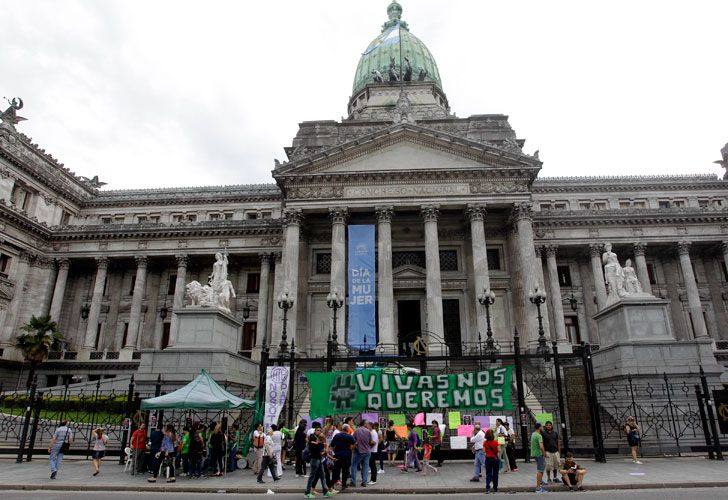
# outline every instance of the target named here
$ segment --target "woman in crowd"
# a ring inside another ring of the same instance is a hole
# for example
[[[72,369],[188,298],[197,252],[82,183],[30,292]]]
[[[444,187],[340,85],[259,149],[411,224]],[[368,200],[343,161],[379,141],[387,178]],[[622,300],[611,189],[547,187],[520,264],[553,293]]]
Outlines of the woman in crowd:
[[[241,435],[238,424],[233,424],[229,433],[228,440],[228,464],[227,468],[228,472],[232,472],[238,468],[237,463],[237,455],[241,441]]]
[[[385,433],[386,449],[388,456],[388,460],[390,467],[394,467],[398,448],[398,437],[394,429],[394,421],[389,419],[387,428]]]
[[[92,476],[97,476],[100,472],[101,461],[105,455],[106,445],[108,442],[108,437],[104,435],[103,429],[98,428],[93,431],[92,435],[93,449],[92,453],[93,465],[95,470]]]
[[[327,447],[325,443],[325,437],[320,427],[317,427],[308,440],[307,446],[310,459],[310,474],[307,483],[305,494],[305,498],[315,498],[314,492],[312,491],[318,481],[320,480],[322,487],[324,497],[329,497],[334,494],[328,488],[328,484],[325,475],[325,468],[324,461]]]
[[[432,420],[432,436],[430,442],[432,446],[431,460],[437,461],[437,467],[442,467],[443,460],[441,455],[442,433],[439,424],[438,420]]]
[[[296,477],[306,476],[306,464],[303,458],[303,452],[307,445],[307,420],[301,420],[295,432],[293,440],[293,448],[295,455],[295,473]]]
[[[167,482],[175,482],[175,474],[174,463],[176,436],[176,432],[172,424],[168,425],[159,451],[156,456],[158,465],[153,472],[153,477],[148,479],[149,482],[155,482],[163,465],[166,464],[168,469],[168,477]]]
[[[629,448],[630,446],[632,461],[636,464],[641,464],[642,462],[638,460],[637,455],[638,448],[640,443],[640,432],[639,427],[636,423],[634,415],[629,417],[625,426],[625,430],[627,437]]]
[[[498,464],[500,450],[500,446],[495,436],[493,429],[488,429],[485,434],[485,440],[483,444],[483,449],[485,453],[486,487],[486,494],[491,492],[491,482],[493,486],[493,492],[497,492],[498,490],[499,462]]]
[[[224,471],[225,441],[225,436],[222,430],[222,424],[217,424],[210,438],[210,446],[212,453],[209,463],[210,471],[212,476],[222,476]]]
[[[202,435],[204,426],[199,423],[193,427],[190,434],[189,451],[189,467],[188,478],[200,479],[202,472],[202,456],[205,445],[205,442]]]
[[[260,470],[261,466],[264,448],[265,439],[265,435],[262,424],[258,424],[253,434],[252,441],[254,452],[253,474],[257,476]]]

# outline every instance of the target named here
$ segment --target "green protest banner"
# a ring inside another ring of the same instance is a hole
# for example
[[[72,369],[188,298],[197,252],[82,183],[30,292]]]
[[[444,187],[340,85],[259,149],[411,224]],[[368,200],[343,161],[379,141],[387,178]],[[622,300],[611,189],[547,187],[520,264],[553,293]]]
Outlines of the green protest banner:
[[[427,411],[435,409],[476,409],[494,411],[512,411],[511,393],[512,367],[506,366],[474,372],[455,374],[425,375],[392,374],[374,370],[364,370],[353,372],[305,372],[311,391],[311,401],[310,416],[314,418],[330,415],[366,411]]]

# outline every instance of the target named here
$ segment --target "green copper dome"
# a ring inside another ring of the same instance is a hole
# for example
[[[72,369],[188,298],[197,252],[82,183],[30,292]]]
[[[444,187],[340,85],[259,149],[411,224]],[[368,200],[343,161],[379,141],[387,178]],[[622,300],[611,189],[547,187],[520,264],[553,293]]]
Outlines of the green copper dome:
[[[366,84],[375,82],[380,74],[384,82],[403,80],[434,82],[441,90],[442,86],[437,65],[432,55],[423,42],[409,32],[407,23],[401,20],[402,7],[397,1],[393,0],[387,10],[389,21],[384,24],[380,35],[371,42],[360,58],[355,75],[353,87],[353,94],[362,89]],[[408,72],[408,60],[411,70]],[[392,64],[393,72],[389,71]]]

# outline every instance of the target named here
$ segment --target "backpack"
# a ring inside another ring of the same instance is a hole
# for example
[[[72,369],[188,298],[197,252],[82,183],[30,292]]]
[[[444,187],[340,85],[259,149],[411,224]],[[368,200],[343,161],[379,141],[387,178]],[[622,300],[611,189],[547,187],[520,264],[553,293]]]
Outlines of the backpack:
[[[260,435],[258,436],[253,438],[253,442],[254,448],[260,449],[264,447],[264,439],[265,439],[264,435]]]

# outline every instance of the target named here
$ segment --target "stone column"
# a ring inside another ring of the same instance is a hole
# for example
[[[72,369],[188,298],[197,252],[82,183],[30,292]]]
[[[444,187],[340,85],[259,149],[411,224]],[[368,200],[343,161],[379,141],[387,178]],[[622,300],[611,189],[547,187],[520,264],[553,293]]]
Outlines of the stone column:
[[[512,212],[512,219],[515,225],[518,236],[517,241],[516,255],[520,272],[521,285],[518,289],[521,295],[516,299],[520,304],[523,315],[521,328],[527,330],[519,332],[522,339],[527,338],[531,344],[535,344],[538,338],[538,324],[535,306],[529,301],[529,293],[533,292],[537,282],[537,278],[541,273],[541,260],[536,258],[532,224],[533,212],[531,203],[522,203],[514,206]],[[544,309],[545,303],[542,307],[542,316],[548,318],[548,312]]]
[[[41,296],[37,307],[30,313],[38,316],[48,314],[50,307],[54,291],[54,287],[57,277],[57,273],[53,259],[43,259],[41,266],[41,278],[39,291]]]
[[[485,289],[490,290],[490,286],[486,243],[485,236],[484,225],[486,210],[484,206],[469,205],[466,209],[466,216],[470,222],[471,234],[472,255],[474,274],[474,297],[478,332],[480,332],[485,339],[487,328],[487,317],[485,307],[481,306],[477,301],[477,296]],[[477,340],[477,338],[466,339],[472,341]]]
[[[2,335],[0,338],[0,344],[14,344],[13,340],[17,334],[15,326],[24,300],[26,299],[24,290],[29,273],[30,263],[35,256],[23,251],[18,258],[18,263],[14,274],[15,284],[13,291],[13,297],[8,307],[5,317],[5,323],[2,330]]]
[[[137,267],[135,283],[133,291],[126,342],[123,348],[128,349],[133,351],[136,347],[140,325],[142,305],[145,292],[147,266],[148,261],[146,256],[137,256],[135,259]]]
[[[105,257],[96,257],[97,268],[90,307],[83,347],[84,354],[83,358],[88,360],[90,351],[94,350],[96,336],[103,297],[104,287],[106,279],[109,260]]]
[[[678,243],[678,251],[681,270],[685,287],[687,293],[689,310],[691,314],[694,334],[696,338],[704,338],[708,337],[707,330],[704,319],[699,293],[691,263],[690,254],[691,242],[687,241],[682,241]]]
[[[282,292],[286,290],[293,301],[293,306],[287,311],[287,342],[290,347],[291,339],[295,337],[297,325],[297,317],[299,309],[298,284],[300,249],[300,236],[301,226],[303,222],[303,215],[301,209],[286,209],[284,214],[285,234],[285,243],[282,256],[283,272],[283,287]],[[273,348],[278,349],[278,345],[274,345]],[[273,298],[277,301],[278,297]]]
[[[175,345],[179,327],[179,319],[175,311],[181,310],[184,306],[187,267],[189,260],[187,254],[179,254],[175,256],[177,263],[177,271],[175,285],[175,291],[173,301],[172,317],[170,325],[170,346]],[[164,291],[165,296],[168,291]]]
[[[333,207],[329,209],[329,214],[332,224],[331,257],[330,284],[330,291],[336,290],[340,298],[345,299],[347,294],[346,258],[346,224],[348,217],[348,209],[345,207]],[[344,309],[337,314],[337,334],[343,343],[345,336],[345,319]]]
[[[261,265],[260,272],[260,282],[257,313],[257,328],[255,347],[260,348],[263,342],[263,339],[267,339],[268,320],[269,308],[269,288],[271,261],[271,253],[259,253]]]
[[[439,206],[431,205],[421,207],[421,213],[423,217],[425,226],[426,281],[426,299],[427,321],[427,329],[439,338],[444,339],[442,296],[439,249],[438,225],[439,211]]]
[[[728,270],[728,241],[723,241],[721,244],[721,248],[724,261],[727,272]],[[720,280],[721,282],[725,280],[726,278],[721,274]]]
[[[557,249],[557,245],[547,245],[544,247],[546,255],[551,304],[556,336],[555,340],[561,343],[568,342],[565,329],[563,306],[558,275],[556,257]]]
[[[639,242],[634,244],[634,248],[635,270],[643,290],[646,293],[652,294],[652,291],[645,257],[646,247],[646,243]]]
[[[605,307],[607,300],[607,294],[601,258],[602,252],[602,244],[598,243],[591,243],[589,247],[593,275],[597,301],[597,304],[599,311]]]
[[[281,311],[278,306],[278,299],[284,286],[284,271],[282,261],[282,251],[273,252],[272,257],[275,263],[272,302],[270,309],[270,313],[269,320],[271,327],[267,338],[269,347],[277,349],[280,342],[282,330],[282,316]],[[275,354],[275,349],[271,353]]]
[[[62,258],[58,260],[58,270],[49,314],[54,321],[58,322],[60,319],[61,311],[64,298],[70,264],[70,260],[66,258]]]
[[[378,244],[378,307],[379,343],[385,345],[396,353],[398,341],[394,325],[394,306],[393,287],[391,222],[394,212],[391,206],[385,207],[376,207],[376,212],[378,224],[377,228]]]

